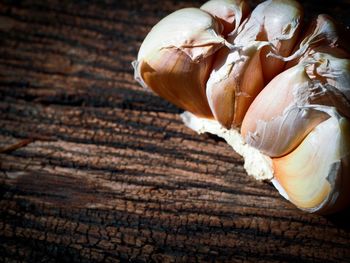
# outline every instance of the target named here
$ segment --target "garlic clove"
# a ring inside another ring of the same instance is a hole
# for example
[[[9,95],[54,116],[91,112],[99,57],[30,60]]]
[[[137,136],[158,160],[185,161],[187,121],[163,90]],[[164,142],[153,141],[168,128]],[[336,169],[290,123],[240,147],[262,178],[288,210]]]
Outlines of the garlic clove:
[[[241,129],[241,133],[247,143],[272,157],[281,156],[286,154],[295,148],[306,135],[312,130],[314,126],[328,118],[328,116],[322,112],[306,107],[308,101],[308,97],[312,91],[312,82],[306,73],[305,69],[302,65],[298,65],[280,74],[272,80],[256,98],[248,110],[244,118]]]
[[[302,15],[302,11],[299,5],[295,1],[289,0],[271,0],[262,3],[255,8],[250,16],[233,34],[228,37],[228,42],[233,43],[233,48],[224,48],[218,51],[213,68],[207,83],[207,95],[209,104],[214,116],[224,127],[229,128],[233,126],[239,126],[242,122],[244,115],[255,98],[263,88],[266,82],[265,76],[271,77],[272,71],[275,75],[282,70],[285,62],[281,61],[281,66],[276,66],[275,58],[268,59],[263,56],[261,52],[266,52],[270,49],[263,51],[267,46],[271,46],[275,52],[283,51],[283,55],[291,50],[299,31],[299,21]],[[283,11],[285,14],[277,15],[275,20],[266,16]],[[289,25],[287,31],[286,24]]]
[[[231,52],[227,49],[223,49],[219,51],[214,64],[214,69],[207,83],[207,95],[209,104],[216,120],[220,122],[224,127],[229,128],[235,124],[241,123],[245,113],[255,97],[263,87],[263,81],[259,56],[259,52],[250,55],[252,56],[242,56],[237,52]],[[225,65],[231,65],[226,67],[217,67],[217,63],[221,61],[225,61]],[[248,50],[245,54],[249,54]]]
[[[199,61],[202,57],[207,57],[211,55],[224,45],[225,39],[220,34],[222,30],[222,26],[208,13],[197,8],[185,8],[176,11],[164,18],[155,25],[146,37],[141,46],[138,55],[138,60],[150,57],[153,53],[163,49],[179,49],[185,53],[194,61]]]
[[[231,77],[229,79],[228,75],[231,73],[233,66],[238,67],[238,64],[231,64],[231,67],[222,67],[218,69],[216,65],[218,62],[225,61],[229,61],[233,59],[234,54],[230,52],[227,48],[224,48],[218,52],[214,64],[214,68],[206,84],[206,93],[208,100],[209,105],[211,109],[215,119],[226,128],[230,128],[233,120],[234,115],[235,95],[235,79]]]
[[[277,54],[280,56],[288,56],[292,51],[297,41],[300,31],[303,14],[302,6],[296,1],[292,0],[270,0],[262,3],[255,8],[251,15],[238,31],[238,34],[235,40],[236,44],[245,46],[252,41],[268,41],[270,45],[263,47],[261,51],[261,61],[265,83],[266,84],[275,76],[283,70],[286,63],[282,60],[268,55],[270,53]]]
[[[316,126],[314,130],[310,132],[300,145],[291,153],[283,157],[273,159],[275,179],[289,200],[298,207],[310,212],[327,213],[334,212],[345,207],[350,204],[350,195],[347,189],[350,185],[349,167],[350,161],[350,124],[349,120],[337,114],[333,108],[328,110],[332,116],[325,121]]]
[[[222,24],[224,28],[222,34],[225,36],[230,33],[234,30],[238,28],[242,21],[246,18],[250,11],[249,5],[247,4],[245,0],[210,0],[202,5],[200,8],[201,9],[207,12],[217,19]]]
[[[262,35],[265,34],[264,38],[271,42],[273,46],[267,46],[262,49],[261,54],[262,59],[261,60],[264,76],[265,84],[269,83],[276,75],[283,71],[285,65],[284,61],[267,55],[271,52],[283,56],[290,55],[298,39],[302,23],[301,22],[303,18],[303,10],[300,4],[295,1],[276,1],[276,7],[271,5],[264,10],[265,15],[264,28]]]
[[[205,85],[210,72],[213,59],[213,54],[219,49],[225,45],[225,39],[218,34],[222,31],[221,25],[208,13],[199,9],[193,8],[186,8],[177,11],[164,18],[156,25],[152,29],[145,39],[140,48],[137,60],[134,64],[136,78],[145,86],[149,87],[160,96],[181,108],[203,117],[211,118],[212,115],[206,98]]]
[[[199,65],[199,63],[193,63],[187,55],[183,53],[180,54],[166,51],[161,51],[159,54],[159,59],[164,60],[164,63],[149,63],[145,61],[142,61],[139,67],[143,81],[155,92],[161,97],[167,100],[180,108],[185,109],[201,117],[211,118],[212,114],[206,100],[206,95],[204,89],[207,77],[211,64],[211,58],[204,58]],[[171,61],[175,61],[174,65],[168,65]]]
[[[334,107],[343,115],[350,118],[350,81],[349,72],[350,60],[346,59],[340,59],[327,54],[317,53],[307,59],[280,74],[272,80],[256,98],[248,110],[242,123],[241,132],[247,143],[272,157],[282,156],[292,151],[315,126],[328,118],[328,115],[323,112],[318,110],[318,105],[330,106]]]

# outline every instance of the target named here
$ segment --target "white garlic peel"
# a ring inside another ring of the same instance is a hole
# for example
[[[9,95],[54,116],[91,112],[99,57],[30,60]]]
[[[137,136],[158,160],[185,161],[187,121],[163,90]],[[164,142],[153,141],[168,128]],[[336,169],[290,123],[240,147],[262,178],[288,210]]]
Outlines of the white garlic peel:
[[[241,0],[210,0],[202,5],[200,8],[201,9],[207,12],[220,21],[224,28],[223,31],[223,35],[225,36],[233,31],[238,28],[242,20],[248,15],[249,11],[249,6],[245,1]]]
[[[218,23],[214,20],[212,16],[201,10],[196,8],[187,8],[176,11],[163,19],[152,28],[151,32],[147,35],[140,48],[138,55],[138,61],[150,57],[153,53],[163,49],[179,49],[188,55],[193,61],[197,61],[212,54],[225,43],[225,39],[220,34],[222,29]],[[154,41],[155,38],[159,41]],[[201,48],[206,46],[206,49]]]
[[[262,3],[248,16],[247,5],[244,0],[211,0],[199,9],[188,8],[177,11],[160,21],[147,36],[140,49],[137,60],[133,64],[135,68],[135,77],[144,87],[149,87],[159,95],[186,111],[181,117],[187,126],[199,133],[208,132],[223,138],[239,154],[244,158],[244,167],[248,174],[259,180],[270,180],[281,195],[304,211],[322,213],[333,213],[350,205],[350,127],[350,55],[348,45],[340,40],[338,31],[331,19],[321,14],[301,36],[301,23],[303,11],[299,3],[293,0],[269,0]]]

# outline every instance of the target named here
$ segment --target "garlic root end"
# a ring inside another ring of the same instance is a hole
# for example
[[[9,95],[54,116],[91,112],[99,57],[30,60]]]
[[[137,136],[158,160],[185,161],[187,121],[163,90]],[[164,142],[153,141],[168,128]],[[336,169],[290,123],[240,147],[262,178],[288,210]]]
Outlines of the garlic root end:
[[[222,138],[240,155],[244,158],[244,167],[249,176],[253,176],[257,180],[270,180],[274,177],[273,170],[273,166],[271,158],[263,154],[256,149],[250,146],[244,142],[243,138],[240,134],[238,130],[234,129],[229,130],[225,128],[217,121],[198,117],[189,112],[185,112],[181,114],[182,120],[186,126],[200,134],[205,133],[210,133]]]

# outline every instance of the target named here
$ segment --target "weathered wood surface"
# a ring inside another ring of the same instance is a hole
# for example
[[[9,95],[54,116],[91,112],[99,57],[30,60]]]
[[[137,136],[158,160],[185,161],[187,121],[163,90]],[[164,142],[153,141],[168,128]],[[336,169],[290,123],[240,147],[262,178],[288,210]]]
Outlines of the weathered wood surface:
[[[224,142],[207,135],[200,136],[183,126],[178,115],[180,110],[141,88],[134,80],[130,63],[135,57],[142,40],[153,25],[163,16],[181,7],[200,6],[200,1],[168,1],[158,2],[133,1],[115,2],[84,2],[52,1],[48,2],[8,1],[0,3],[0,165],[0,262],[91,262],[144,261],[167,262],[223,261],[232,262],[246,261],[257,262],[350,262],[350,211],[327,217],[305,214],[283,199],[270,184],[256,181],[245,175],[241,160]],[[347,1],[334,2],[312,8],[315,2],[309,2],[308,10],[332,13],[349,25],[347,14],[349,5]]]

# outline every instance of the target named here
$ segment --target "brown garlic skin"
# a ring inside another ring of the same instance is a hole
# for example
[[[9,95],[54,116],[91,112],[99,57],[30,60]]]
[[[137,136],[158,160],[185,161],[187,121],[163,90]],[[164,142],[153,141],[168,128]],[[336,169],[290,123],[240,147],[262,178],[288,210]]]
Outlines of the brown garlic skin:
[[[247,4],[242,0],[213,0],[198,9],[183,9],[170,15],[155,26],[142,44],[135,67],[136,76],[143,85],[149,87],[163,98],[205,120],[213,118],[223,126],[229,129],[240,127],[242,136],[247,144],[262,156],[261,160],[269,160],[266,167],[273,167],[274,171],[273,183],[280,192],[295,205],[305,211],[325,214],[336,212],[350,205],[350,74],[349,43],[342,38],[332,19],[321,14],[300,37],[303,12],[301,6],[293,0],[269,0],[259,5],[247,19],[242,22],[241,18],[247,15]],[[219,8],[216,3],[224,3]],[[271,159],[261,153],[267,154]]]

